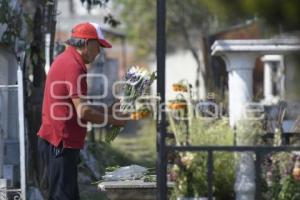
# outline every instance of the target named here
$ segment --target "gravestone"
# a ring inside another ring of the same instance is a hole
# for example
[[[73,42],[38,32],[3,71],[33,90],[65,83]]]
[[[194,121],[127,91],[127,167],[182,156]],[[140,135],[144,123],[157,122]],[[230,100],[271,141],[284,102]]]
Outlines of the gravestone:
[[[157,193],[157,189],[156,182],[145,182],[142,180],[128,180],[124,181],[114,181],[102,182],[98,184],[98,188],[104,190],[109,200],[142,200],[140,199],[147,200],[156,200]],[[169,189],[173,187],[175,185],[172,183],[168,183],[168,187]],[[171,190],[169,190],[169,195]]]

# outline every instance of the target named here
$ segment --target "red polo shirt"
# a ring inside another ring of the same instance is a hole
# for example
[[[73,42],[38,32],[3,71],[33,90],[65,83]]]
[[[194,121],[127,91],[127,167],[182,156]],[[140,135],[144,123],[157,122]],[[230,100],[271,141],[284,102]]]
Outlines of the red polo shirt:
[[[45,86],[42,113],[42,124],[38,133],[38,135],[56,147],[63,141],[64,148],[72,148],[79,149],[83,148],[85,136],[86,136],[86,122],[77,118],[77,113],[72,101],[72,98],[78,98],[87,95],[87,88],[86,77],[87,69],[80,55],[74,47],[69,46],[66,50],[55,59],[48,73]]]

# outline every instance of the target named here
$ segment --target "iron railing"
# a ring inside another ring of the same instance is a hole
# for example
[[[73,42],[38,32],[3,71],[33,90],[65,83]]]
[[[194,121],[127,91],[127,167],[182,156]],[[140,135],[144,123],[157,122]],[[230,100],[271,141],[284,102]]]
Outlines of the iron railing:
[[[166,146],[166,125],[167,127],[166,118],[166,112],[158,113],[157,116],[157,185],[158,189],[157,196],[157,200],[167,200],[167,152],[170,151],[184,152],[182,151],[201,152],[208,152],[207,165],[208,198],[208,199],[212,200],[213,190],[212,191],[213,181],[213,160],[214,152],[253,152],[256,157],[255,163],[256,175],[256,199],[261,199],[261,193],[259,185],[261,184],[261,163],[263,156],[271,152],[294,151],[299,151],[300,147],[290,146],[279,146],[275,147],[269,146]],[[166,0],[157,0],[157,52],[156,50],[157,58],[157,92],[161,99],[161,103],[165,103],[165,65],[166,43],[165,25],[166,19]]]
[[[279,146],[275,147],[271,146],[169,146],[165,147],[170,151],[183,152],[189,151],[190,152],[207,152],[208,155],[207,160],[207,172],[208,194],[208,200],[212,200],[213,198],[213,158],[214,152],[253,152],[255,155],[255,182],[256,186],[255,195],[256,199],[262,199],[262,194],[260,189],[261,183],[261,166],[264,155],[274,152],[298,151],[300,150],[300,146]],[[167,199],[167,195],[163,198]],[[159,180],[162,181],[164,180]]]
[[[21,189],[12,189],[2,188],[4,189],[0,189],[0,200],[22,200],[24,199],[20,196],[22,196],[21,193],[22,195]]]

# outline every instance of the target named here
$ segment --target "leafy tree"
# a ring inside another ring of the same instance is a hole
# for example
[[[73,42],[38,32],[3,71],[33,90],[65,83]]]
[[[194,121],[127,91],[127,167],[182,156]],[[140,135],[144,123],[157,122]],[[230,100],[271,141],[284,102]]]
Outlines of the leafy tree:
[[[167,17],[166,30],[168,39],[167,43],[168,47],[168,52],[172,52],[177,48],[190,48],[190,42],[187,43],[187,39],[192,39],[199,38],[199,35],[206,35],[217,30],[239,22],[243,22],[246,18],[251,18],[255,15],[248,14],[241,9],[242,1],[238,0],[225,1],[223,0],[191,0],[187,1],[173,0],[166,0],[167,8]],[[156,30],[156,0],[144,0],[138,2],[134,0],[114,0],[116,12],[122,11],[115,15],[120,15],[119,17],[125,25],[130,40],[136,44],[138,48],[138,54],[141,56],[146,56],[155,50],[155,42],[152,40],[155,38]],[[213,25],[217,20],[217,26]]]
[[[86,5],[86,9],[87,8],[89,12],[93,6],[95,6],[106,7],[106,6],[110,0],[80,0],[83,5]],[[120,25],[120,21],[117,20],[113,15],[109,14],[107,14],[104,18],[104,23],[106,23],[113,27],[118,27],[116,26]],[[70,0],[70,4],[72,1],[74,0]]]
[[[300,1],[296,0],[234,0],[203,0],[206,5],[210,11],[219,17],[220,19],[229,21],[235,18],[239,20],[243,20],[244,18],[256,16],[266,21],[267,24],[274,28],[278,28],[279,25],[283,31],[289,31],[298,30],[300,27],[300,14],[299,9],[300,5]]]
[[[209,83],[210,69],[207,64],[201,62],[201,58],[199,52],[200,49],[205,49],[204,46],[203,38],[208,35],[211,31],[216,29],[212,25],[216,19],[214,13],[210,11],[208,5],[210,1],[206,0],[191,0],[187,1],[175,0],[167,0],[167,16],[166,23],[167,45],[168,53],[171,53],[179,49],[185,49],[190,51],[197,64],[197,79],[195,84],[198,88],[200,83],[204,90],[207,86],[211,87],[213,85]],[[115,0],[116,10],[121,10],[120,17],[125,24],[125,28],[127,31],[129,38],[137,47],[137,52],[140,58],[144,58],[148,56],[153,52],[155,52],[156,24],[156,1],[152,0],[144,0],[138,2],[134,0]]]
[[[297,30],[300,25],[300,12],[297,10],[300,6],[300,1],[296,0],[204,0],[190,0],[186,1],[176,0],[166,0],[167,4],[167,19],[166,23],[167,41],[167,48],[169,53],[179,48],[187,49],[191,52],[198,66],[197,73],[199,78],[203,77],[207,78],[204,82],[205,86],[212,87],[209,82],[210,72],[210,68],[200,63],[198,49],[203,48],[203,44],[199,38],[204,37],[211,33],[239,23],[243,23],[245,20],[257,17],[267,22],[265,23],[273,28],[274,33],[278,32],[280,26],[280,31],[284,31]],[[120,17],[124,23],[130,40],[137,46],[137,52],[140,58],[144,58],[152,54],[150,52],[155,52],[156,16],[156,0],[145,0],[141,1],[131,0],[115,0],[116,10],[121,10]],[[199,80],[197,80],[196,85],[199,85]]]

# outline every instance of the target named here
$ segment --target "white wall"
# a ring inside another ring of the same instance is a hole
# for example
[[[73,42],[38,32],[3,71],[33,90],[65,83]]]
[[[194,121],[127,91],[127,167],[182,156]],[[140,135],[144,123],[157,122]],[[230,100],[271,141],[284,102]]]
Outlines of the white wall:
[[[176,93],[172,91],[172,84],[184,79],[188,80],[189,83],[193,85],[193,89],[195,94],[195,85],[197,68],[197,64],[190,51],[177,51],[176,53],[169,55],[166,56],[166,100],[171,99],[175,97]],[[150,65],[151,70],[156,70],[156,62],[151,64]],[[153,90],[156,94],[156,84],[154,84],[153,86]]]

